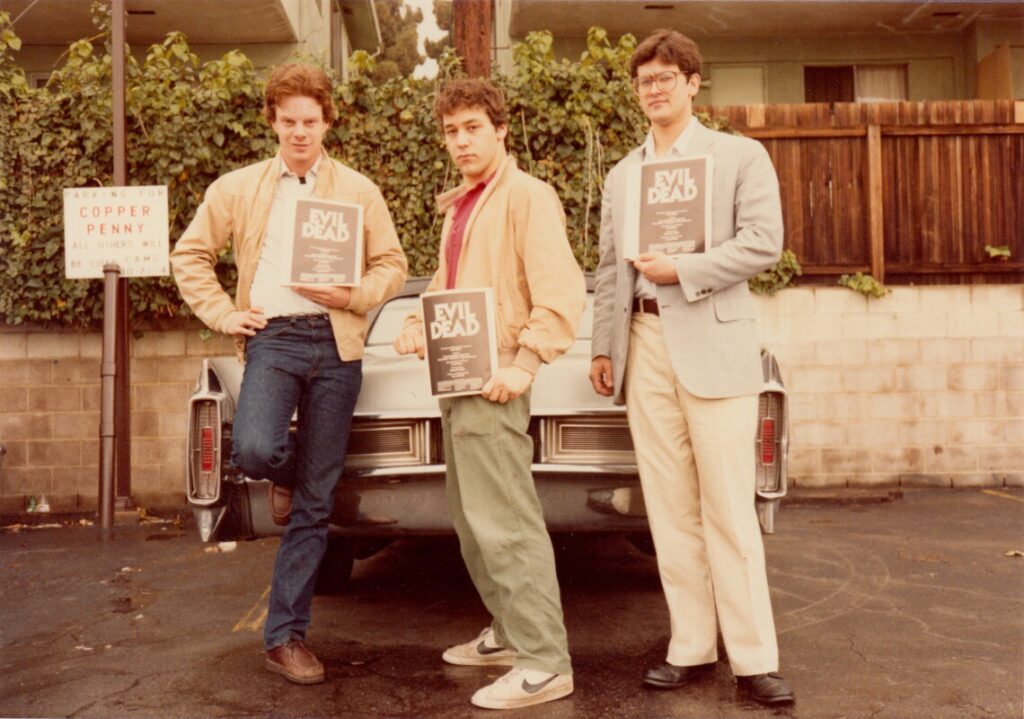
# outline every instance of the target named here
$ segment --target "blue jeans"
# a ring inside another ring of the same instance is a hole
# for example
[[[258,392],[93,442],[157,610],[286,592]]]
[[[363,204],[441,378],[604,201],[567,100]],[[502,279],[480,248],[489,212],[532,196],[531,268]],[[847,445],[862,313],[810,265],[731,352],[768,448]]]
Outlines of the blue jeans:
[[[263,630],[267,650],[295,639],[304,639],[309,622],[316,574],[326,548],[329,516],[333,506],[333,493],[344,467],[352,416],[361,384],[362,372],[361,360],[345,362],[339,357],[329,319],[325,316],[276,317],[246,343],[246,364],[233,427],[233,464],[251,478],[263,478],[293,487],[291,516],[275,560],[267,619]],[[297,408],[297,435],[289,437],[290,419]]]

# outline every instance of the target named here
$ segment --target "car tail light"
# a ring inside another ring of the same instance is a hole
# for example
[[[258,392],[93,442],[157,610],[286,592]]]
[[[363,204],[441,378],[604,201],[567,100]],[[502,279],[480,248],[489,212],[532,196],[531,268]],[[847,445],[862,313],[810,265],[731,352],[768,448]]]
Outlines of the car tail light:
[[[197,399],[192,402],[189,429],[189,468],[188,487],[190,499],[204,503],[215,501],[219,498],[220,489],[221,439],[220,413],[217,402],[211,399]]]
[[[761,392],[759,399],[757,433],[755,446],[756,468],[756,489],[762,492],[775,492],[780,490],[782,483],[783,461],[781,443],[785,425],[784,410],[785,397],[781,393],[769,391]]]
[[[215,458],[214,445],[214,428],[210,426],[201,427],[200,458],[200,465],[201,472],[206,473],[212,472],[215,466],[214,462]]]
[[[775,422],[774,418],[766,417],[761,420],[760,437],[761,460],[762,464],[769,465],[774,463],[776,454],[775,437]]]

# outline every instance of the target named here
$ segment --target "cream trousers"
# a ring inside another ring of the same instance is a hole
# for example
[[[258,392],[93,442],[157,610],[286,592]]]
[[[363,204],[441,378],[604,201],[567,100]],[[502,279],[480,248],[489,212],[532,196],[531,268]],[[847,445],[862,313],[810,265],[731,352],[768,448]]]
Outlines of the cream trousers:
[[[768,588],[763,546],[754,504],[757,395],[707,400],[693,395],[680,384],[670,363],[658,315],[633,314],[625,378],[627,412],[662,583],[670,613],[671,635],[666,661],[680,667],[717,661],[717,631],[719,623],[733,673],[739,677],[778,670],[778,650]]]

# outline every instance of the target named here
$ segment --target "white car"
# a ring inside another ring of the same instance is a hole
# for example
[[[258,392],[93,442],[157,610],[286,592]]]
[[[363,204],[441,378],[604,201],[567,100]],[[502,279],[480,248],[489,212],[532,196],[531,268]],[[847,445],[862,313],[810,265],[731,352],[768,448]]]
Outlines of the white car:
[[[383,305],[372,317],[363,364],[363,382],[354,417],[345,470],[336,490],[328,550],[319,574],[318,591],[340,591],[349,579],[354,559],[367,557],[400,536],[452,533],[444,487],[445,469],[438,402],[430,396],[425,364],[414,355],[398,357],[391,345],[428,282],[424,279],[408,280],[403,292]],[[566,354],[539,371],[533,387],[530,432],[534,442],[533,474],[548,527],[553,532],[623,532],[652,552],[625,409],[594,393],[588,378],[591,356],[592,294],[588,293],[588,302],[575,345]],[[232,419],[242,376],[242,365],[233,356],[205,359],[189,404],[188,453],[186,489],[203,541],[251,539],[284,532],[270,518],[266,481],[249,478],[230,465]],[[772,533],[779,500],[786,494],[786,461],[788,444],[786,392],[774,357],[763,349],[764,388],[760,396],[758,432],[751,448],[757,459],[756,497],[752,495],[764,533]]]

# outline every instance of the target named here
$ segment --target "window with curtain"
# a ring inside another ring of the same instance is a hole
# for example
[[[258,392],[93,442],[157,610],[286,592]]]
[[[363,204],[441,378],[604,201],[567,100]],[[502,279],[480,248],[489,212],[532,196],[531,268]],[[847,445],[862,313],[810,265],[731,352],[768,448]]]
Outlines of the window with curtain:
[[[884,65],[857,65],[855,73],[855,94],[857,102],[871,102],[904,101],[908,99],[907,82],[907,64],[886,64]]]

